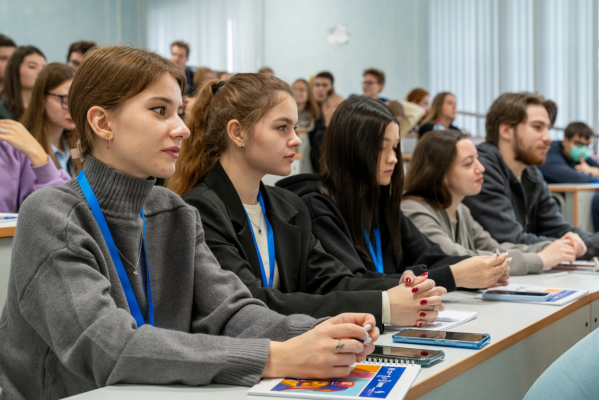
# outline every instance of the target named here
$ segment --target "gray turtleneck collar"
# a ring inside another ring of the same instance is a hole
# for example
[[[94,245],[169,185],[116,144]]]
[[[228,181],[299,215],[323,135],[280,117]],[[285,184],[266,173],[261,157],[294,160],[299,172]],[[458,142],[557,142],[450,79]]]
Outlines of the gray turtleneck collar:
[[[87,178],[92,188],[105,215],[118,218],[134,219],[138,218],[147,198],[155,184],[156,179],[148,179],[144,180],[127,176],[118,172],[113,168],[89,155],[85,158],[84,170]]]

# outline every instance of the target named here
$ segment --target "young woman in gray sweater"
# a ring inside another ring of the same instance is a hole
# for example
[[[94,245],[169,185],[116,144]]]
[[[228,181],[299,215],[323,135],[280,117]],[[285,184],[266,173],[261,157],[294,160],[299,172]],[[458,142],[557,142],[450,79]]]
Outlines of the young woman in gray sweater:
[[[233,273],[222,270],[206,244],[198,210],[185,204],[175,193],[154,185],[156,177],[171,177],[182,141],[190,135],[180,117],[185,75],[166,59],[144,50],[115,46],[96,49],[86,55],[69,91],[70,111],[77,126],[78,150],[85,166],[77,178],[63,185],[36,191],[23,203],[15,236],[7,302],[0,319],[0,399],[58,399],[116,383],[204,385],[213,382],[237,385],[253,385],[262,377],[338,377],[348,375],[352,363],[363,360],[372,350],[379,333],[372,314],[345,314],[322,321],[301,315],[281,316],[250,295],[249,291]]]
[[[415,149],[406,178],[404,198],[401,203],[402,212],[432,241],[439,244],[444,252],[450,255],[491,255],[498,249],[502,252],[507,252],[512,259],[510,263],[511,275],[522,275],[530,273],[540,273],[544,267],[552,267],[563,261],[575,260],[575,251],[571,241],[565,238],[552,242],[546,241],[530,245],[505,242],[499,243],[473,218],[468,207],[461,203],[465,197],[478,194],[481,190],[485,168],[478,160],[478,154],[473,142],[457,131],[445,131],[431,132],[421,139]],[[497,215],[497,223],[501,223],[501,215]]]

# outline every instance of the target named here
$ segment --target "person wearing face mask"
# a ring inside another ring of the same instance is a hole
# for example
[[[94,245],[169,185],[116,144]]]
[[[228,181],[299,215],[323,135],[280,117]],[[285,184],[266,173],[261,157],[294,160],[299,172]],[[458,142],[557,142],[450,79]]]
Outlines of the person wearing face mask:
[[[46,64],[46,59],[43,53],[37,48],[33,46],[24,46],[16,48],[9,60],[5,70],[4,76],[5,82],[4,89],[0,96],[0,119],[11,119],[19,121],[28,106],[31,99],[33,88],[37,77]]]
[[[557,116],[557,104],[535,93],[521,92],[519,93],[504,93],[495,100],[487,113],[486,126],[486,142],[477,146],[480,162],[485,168],[483,185],[479,195],[465,197],[464,204],[471,210],[472,215],[491,236],[497,241],[532,245],[536,243],[563,238],[569,240],[574,248],[577,258],[589,258],[599,255],[599,234],[592,234],[569,224],[560,212],[538,167],[545,162],[552,140],[548,133]]]
[[[544,241],[530,245],[505,242],[499,243],[473,219],[469,209],[462,202],[464,198],[478,194],[484,181],[483,174],[485,169],[478,159],[478,152],[472,141],[458,131],[435,131],[429,133],[419,141],[412,156],[411,167],[408,171],[405,182],[405,191],[401,206],[403,212],[429,240],[440,245],[442,250],[449,255],[493,255],[496,251],[507,252],[512,259],[510,263],[511,275],[523,275],[529,273],[541,273],[543,269],[555,266],[564,261],[574,261],[576,252],[568,240]]]
[[[452,124],[457,115],[456,98],[451,92],[441,92],[435,96],[427,116],[423,120],[418,132],[419,137],[422,138],[427,132],[437,130],[446,130],[450,129],[459,131],[459,128]]]
[[[252,386],[261,379],[294,376],[323,379],[347,376],[353,363],[363,360],[373,351],[379,332],[372,314],[349,313],[318,320],[305,315],[283,316],[272,311],[252,295],[236,275],[222,268],[206,244],[206,236],[199,213],[171,191],[154,185],[157,177],[168,178],[174,173],[181,144],[191,134],[180,117],[183,107],[182,96],[186,78],[183,71],[161,56],[145,50],[121,46],[99,47],[87,53],[69,90],[69,110],[76,124],[77,148],[84,167],[76,178],[61,186],[39,189],[23,203],[15,236],[7,299],[0,318],[0,382],[2,399],[62,399],[112,384],[183,384],[191,386],[213,383]]]
[[[356,275],[367,280],[384,276],[396,276],[411,269],[417,275],[426,274],[439,285],[452,292],[457,287],[480,288],[507,283],[509,278],[508,255],[471,257],[465,256],[449,256],[437,245],[428,240],[400,210],[403,181],[403,169],[398,162],[401,158],[398,120],[383,102],[363,96],[354,96],[343,102],[334,114],[328,131],[323,143],[322,163],[323,171],[322,177],[314,174],[301,174],[278,181],[276,185],[293,192],[301,198],[310,212],[313,234],[322,244],[325,251],[338,259]]]
[[[51,63],[42,70],[35,83],[30,104],[23,117],[22,121],[24,126],[38,141],[50,156],[56,166],[71,175],[75,173],[72,163],[70,151],[71,147],[66,134],[76,128],[68,110],[68,93],[76,71],[69,65],[58,63]]]
[[[547,161],[538,168],[542,173],[544,178],[547,183],[591,183],[599,182],[599,163],[592,156],[591,150],[592,140],[595,136],[593,130],[586,124],[582,122],[572,122],[566,128],[564,134],[564,139],[561,141],[554,141],[547,155]],[[599,231],[599,192],[596,192],[593,198],[592,205],[592,215],[595,231]]]
[[[443,307],[440,296],[447,292],[425,276],[416,278],[410,270],[401,276],[360,279],[338,260],[325,252],[312,232],[310,215],[301,199],[289,191],[264,185],[260,180],[267,174],[289,176],[296,149],[302,144],[294,129],[298,121],[298,112],[291,87],[280,79],[263,74],[236,74],[227,82],[209,81],[201,88],[188,123],[192,137],[184,144],[176,173],[167,185],[200,211],[207,244],[224,269],[232,271],[244,282],[255,298],[264,301],[269,308],[282,314],[304,313],[317,318],[342,312],[367,312],[373,314],[379,327],[386,323],[404,326],[412,326],[434,320]]]

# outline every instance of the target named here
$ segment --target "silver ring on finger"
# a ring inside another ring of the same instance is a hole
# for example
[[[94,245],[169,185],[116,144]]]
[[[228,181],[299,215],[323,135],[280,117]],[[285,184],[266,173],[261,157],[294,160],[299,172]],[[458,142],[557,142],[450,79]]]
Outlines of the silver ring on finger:
[[[434,311],[435,309],[435,305],[433,305],[431,311]]]
[[[5,133],[5,129],[4,128],[0,128],[0,134],[4,134]]]

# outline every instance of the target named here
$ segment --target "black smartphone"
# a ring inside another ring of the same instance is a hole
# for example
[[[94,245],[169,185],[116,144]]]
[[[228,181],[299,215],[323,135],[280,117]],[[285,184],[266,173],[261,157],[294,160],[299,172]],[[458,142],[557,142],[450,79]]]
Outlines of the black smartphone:
[[[372,353],[367,357],[367,361],[374,362],[404,362],[417,364],[426,366],[436,361],[444,358],[445,354],[442,350],[436,350],[418,349],[388,346],[379,346],[377,345]]]

